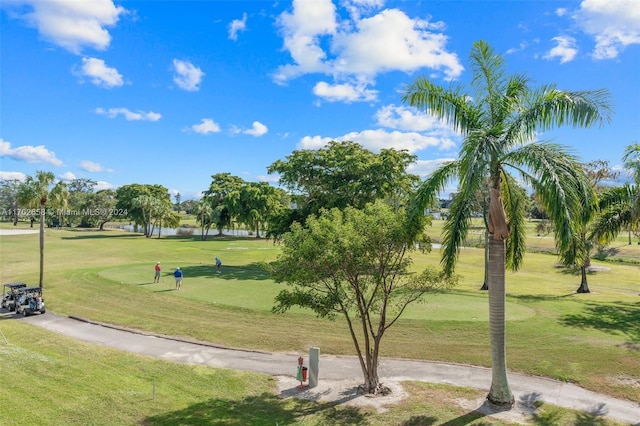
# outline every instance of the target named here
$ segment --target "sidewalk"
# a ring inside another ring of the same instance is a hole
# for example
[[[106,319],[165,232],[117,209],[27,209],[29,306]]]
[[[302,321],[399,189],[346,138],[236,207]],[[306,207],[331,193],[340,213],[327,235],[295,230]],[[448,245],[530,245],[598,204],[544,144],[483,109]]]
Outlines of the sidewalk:
[[[88,342],[177,362],[256,372],[279,377],[282,386],[290,386],[288,390],[281,389],[283,396],[292,396],[295,382],[294,378],[298,355],[308,359],[308,354],[288,353],[270,353],[258,351],[231,349],[163,336],[137,333],[122,329],[74,318],[68,318],[49,313],[23,318],[26,322]],[[509,373],[510,384],[518,405],[531,407],[536,400],[554,405],[583,411],[616,419],[636,426],[640,426],[640,404],[598,394],[571,384],[542,378]],[[486,368],[433,362],[383,358],[380,363],[379,372],[382,383],[409,380],[456,385],[488,390],[491,380],[491,370]],[[363,376],[356,357],[324,355],[320,353],[319,387],[329,382],[337,386],[342,386],[339,392],[343,399],[356,398],[355,394],[349,396],[343,385],[336,385],[341,382],[355,383]],[[331,391],[326,386],[322,386],[322,392],[314,393],[314,389],[305,390],[307,398],[320,399],[319,394]]]

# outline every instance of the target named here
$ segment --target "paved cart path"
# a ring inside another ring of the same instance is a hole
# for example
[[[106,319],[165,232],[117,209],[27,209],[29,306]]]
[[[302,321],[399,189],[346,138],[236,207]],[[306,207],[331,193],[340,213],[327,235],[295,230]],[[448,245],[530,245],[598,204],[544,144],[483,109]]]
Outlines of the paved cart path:
[[[215,367],[257,372],[270,375],[290,378],[295,375],[298,356],[303,355],[307,360],[307,354],[287,353],[272,353],[257,351],[232,349],[175,338],[136,332],[80,319],[48,314],[26,317],[23,321],[88,342],[140,354],[148,355],[176,362],[205,365]],[[510,373],[509,378],[513,393],[519,405],[532,406],[533,402],[540,401],[562,407],[575,409],[616,419],[633,425],[640,426],[640,404],[614,398],[583,389],[575,385],[543,378]],[[486,368],[463,365],[411,360],[382,358],[378,372],[383,383],[409,380],[456,385],[488,390],[491,380],[491,370]],[[358,380],[363,375],[355,357],[326,355],[321,353],[318,380],[319,384]]]

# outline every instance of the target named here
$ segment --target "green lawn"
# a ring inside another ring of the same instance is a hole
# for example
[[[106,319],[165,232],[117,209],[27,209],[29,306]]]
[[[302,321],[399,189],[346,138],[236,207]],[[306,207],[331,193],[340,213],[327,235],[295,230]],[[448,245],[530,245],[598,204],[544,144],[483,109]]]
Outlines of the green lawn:
[[[8,343],[0,342],[0,354],[4,382],[0,389],[0,413],[3,425],[129,425],[136,424],[173,426],[177,424],[242,426],[247,425],[402,425],[446,424],[455,425],[506,425],[511,423],[490,418],[460,404],[463,399],[473,408],[485,393],[474,389],[434,384],[409,382],[402,383],[408,398],[380,413],[371,408],[358,408],[291,398],[281,399],[277,397],[275,379],[261,374],[173,363],[89,344],[20,321],[0,320],[0,328]],[[560,425],[593,424],[604,426],[615,426],[619,423],[588,414],[542,404],[531,420],[532,425]]]
[[[272,260],[279,251],[278,246],[266,240],[219,238],[202,241],[197,237],[167,237],[150,239],[118,231],[46,230],[45,295],[49,311],[65,315],[74,315],[170,335],[180,335],[230,346],[279,351],[306,351],[309,346],[319,346],[323,353],[353,354],[353,347],[343,323],[319,319],[308,311],[298,310],[282,315],[270,314],[273,298],[282,286],[272,282],[258,266],[260,262]],[[580,276],[558,267],[555,255],[528,253],[521,271],[507,274],[508,304],[507,346],[508,365],[511,370],[574,382],[589,389],[640,402],[640,266],[608,262],[593,262],[611,269],[589,275],[591,294],[576,295]],[[382,355],[490,366],[486,293],[479,291],[483,276],[483,249],[463,249],[458,269],[462,277],[459,286],[448,292],[428,296],[425,303],[411,307],[404,318],[385,335]],[[21,280],[37,286],[38,274],[38,235],[0,236],[0,277],[2,282]],[[429,254],[413,256],[415,268],[439,264],[439,253],[435,250]],[[170,271],[178,265],[186,272],[183,290],[175,291]],[[157,260],[163,264],[164,283],[153,284],[153,266]],[[216,275],[212,266],[215,255],[223,260],[223,274]]]

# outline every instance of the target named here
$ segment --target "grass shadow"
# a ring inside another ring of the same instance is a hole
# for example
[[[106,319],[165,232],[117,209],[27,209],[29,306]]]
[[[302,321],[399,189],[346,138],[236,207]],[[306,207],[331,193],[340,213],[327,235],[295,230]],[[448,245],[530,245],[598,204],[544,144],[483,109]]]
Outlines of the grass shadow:
[[[577,295],[575,292],[565,294],[561,295],[508,295],[508,297],[524,302],[545,302],[557,300],[560,300]]]
[[[415,415],[403,423],[402,422],[402,426],[427,426],[436,424],[438,421],[438,419],[434,417],[426,415]],[[460,423],[461,425],[469,423]]]
[[[565,325],[578,328],[591,328],[607,332],[613,334],[617,334],[621,333],[628,337],[631,343],[640,343],[640,302],[632,303],[618,302],[614,304],[603,305],[605,304],[586,303],[584,310],[578,314],[565,315],[559,319]]]
[[[220,399],[212,399],[205,402],[193,404],[184,409],[148,417],[142,421],[144,425],[217,425],[234,426],[257,425],[284,425],[295,424],[298,420],[312,415],[319,419],[318,424],[343,425],[364,425],[368,424],[366,416],[357,409],[352,407],[338,407],[334,404],[320,404],[310,401],[295,399],[283,400],[272,394],[264,393],[257,396],[250,396],[240,400]]]
[[[60,238],[63,240],[72,240],[95,239],[115,239],[113,238],[122,239],[136,239],[140,237],[140,235],[134,234],[129,235],[129,234],[106,235],[104,234],[89,234],[83,233],[82,235],[72,236],[64,236]]]
[[[220,274],[217,273],[215,265],[195,265],[182,267],[185,278],[202,277],[215,277],[224,280],[264,280],[269,279],[269,273],[258,263],[250,263],[245,266],[223,266]]]

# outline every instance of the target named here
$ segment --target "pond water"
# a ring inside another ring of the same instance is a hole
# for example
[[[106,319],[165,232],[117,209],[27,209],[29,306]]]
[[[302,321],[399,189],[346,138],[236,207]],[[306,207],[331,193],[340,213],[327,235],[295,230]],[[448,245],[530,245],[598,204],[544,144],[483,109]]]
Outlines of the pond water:
[[[161,227],[161,236],[174,236],[182,233],[187,236],[189,232],[192,235],[202,235],[202,231],[201,228],[182,227],[176,228],[171,228]],[[223,234],[229,236],[247,236],[251,235],[248,230],[230,229],[223,229]],[[115,226],[109,226],[106,228],[116,229],[120,229],[131,232],[137,232],[142,233],[142,227],[133,225],[119,225]],[[213,228],[209,230],[208,235],[211,236],[217,235],[218,230]],[[154,228],[153,235],[158,236],[158,228]]]

